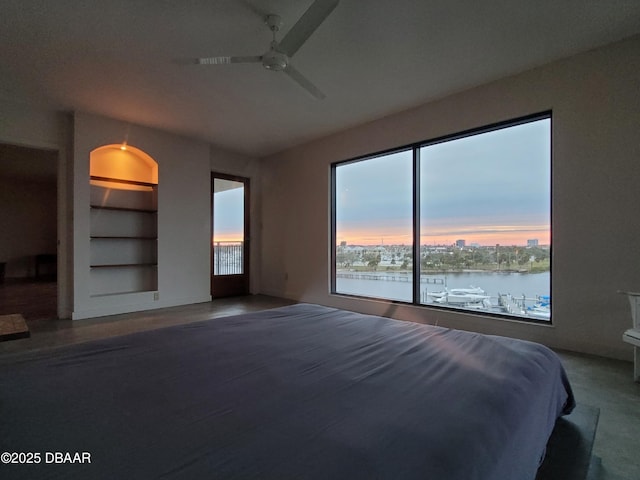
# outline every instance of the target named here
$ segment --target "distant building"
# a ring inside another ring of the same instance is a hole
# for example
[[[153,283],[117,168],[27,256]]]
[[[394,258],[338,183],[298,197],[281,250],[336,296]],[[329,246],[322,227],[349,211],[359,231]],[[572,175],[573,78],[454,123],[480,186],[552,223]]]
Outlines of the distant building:
[[[456,240],[455,245],[456,243],[456,247],[461,248],[465,247],[466,245],[466,240],[462,239],[458,239],[460,240]]]
[[[528,239],[527,242],[527,246],[530,247],[538,246],[539,244],[538,239]]]

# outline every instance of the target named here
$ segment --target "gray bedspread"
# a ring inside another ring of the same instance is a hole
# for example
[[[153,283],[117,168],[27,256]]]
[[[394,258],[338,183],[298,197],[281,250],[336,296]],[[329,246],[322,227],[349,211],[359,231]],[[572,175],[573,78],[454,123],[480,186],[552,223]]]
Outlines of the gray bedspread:
[[[42,456],[39,464],[0,464],[0,478],[148,479],[153,478],[219,479],[347,479],[518,480],[533,479],[557,417],[570,412],[575,403],[560,360],[551,350],[539,344],[369,316],[315,305],[301,304],[277,309],[185,325],[0,359],[0,452],[37,452]],[[91,463],[55,463],[48,453],[89,453]]]

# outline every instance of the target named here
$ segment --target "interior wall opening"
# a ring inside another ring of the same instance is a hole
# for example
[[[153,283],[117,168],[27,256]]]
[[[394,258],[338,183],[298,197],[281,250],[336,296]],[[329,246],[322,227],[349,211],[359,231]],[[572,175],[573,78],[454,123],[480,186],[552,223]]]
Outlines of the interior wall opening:
[[[57,320],[58,289],[58,150],[46,149],[3,143],[0,148],[0,315],[21,314],[28,323]]]

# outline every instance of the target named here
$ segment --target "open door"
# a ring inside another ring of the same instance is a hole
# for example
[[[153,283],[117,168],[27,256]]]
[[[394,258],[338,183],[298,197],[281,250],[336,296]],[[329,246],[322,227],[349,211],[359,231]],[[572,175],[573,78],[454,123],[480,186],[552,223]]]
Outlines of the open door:
[[[212,178],[212,247],[211,294],[213,298],[217,298],[249,294],[249,179],[245,178],[213,173]]]

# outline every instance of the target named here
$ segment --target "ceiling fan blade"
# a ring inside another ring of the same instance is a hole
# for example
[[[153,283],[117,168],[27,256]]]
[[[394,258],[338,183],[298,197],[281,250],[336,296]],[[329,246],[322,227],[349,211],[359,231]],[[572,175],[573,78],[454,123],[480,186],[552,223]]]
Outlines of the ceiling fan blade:
[[[289,31],[278,45],[277,49],[291,58],[335,8],[338,4],[340,0],[316,0],[307,10],[293,27]]]
[[[235,63],[258,63],[262,61],[262,56],[219,56],[215,57],[200,58],[196,59],[196,63],[202,65],[215,65]]]
[[[321,91],[312,83],[290,64],[288,64],[284,71],[286,73],[297,83],[306,90],[317,99],[321,100],[325,98],[325,94]]]

